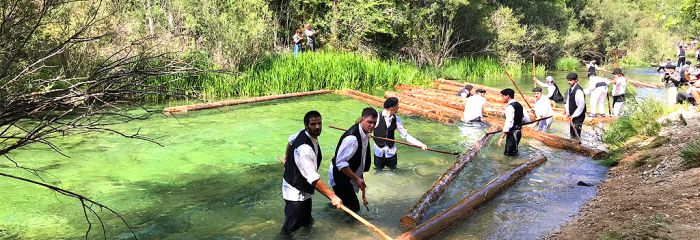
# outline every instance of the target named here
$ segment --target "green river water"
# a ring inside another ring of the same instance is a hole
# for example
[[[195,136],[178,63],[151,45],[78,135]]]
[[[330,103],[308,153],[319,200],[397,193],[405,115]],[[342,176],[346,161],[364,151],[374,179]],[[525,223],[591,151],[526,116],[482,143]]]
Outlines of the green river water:
[[[144,141],[127,139],[111,134],[76,135],[60,138],[53,142],[71,158],[64,157],[41,145],[33,145],[13,152],[8,156],[28,167],[44,170],[42,175],[47,182],[82,194],[98,201],[121,213],[130,224],[140,239],[275,239],[284,219],[281,191],[282,166],[275,157],[284,153],[287,136],[303,128],[302,117],[306,111],[313,109],[322,112],[324,125],[350,126],[367,104],[345,97],[334,95],[314,96],[242,105],[195,112],[176,117],[154,116],[149,119],[116,126],[118,130],[140,133],[156,139],[163,147]],[[595,188],[576,186],[578,180],[596,184],[604,180],[607,169],[588,157],[550,148],[535,140],[522,139],[520,158],[505,157],[494,139],[462,172],[437,203],[432,206],[425,219],[438,213],[479,187],[524,161],[535,151],[545,152],[549,160],[466,220],[438,236],[442,239],[535,239],[545,236],[576,214],[581,206],[595,195]],[[0,239],[83,239],[88,226],[78,201],[33,185],[4,178],[0,180]],[[399,146],[399,170],[395,172],[367,172],[366,177],[370,212],[363,210],[359,213],[393,237],[406,231],[398,225],[399,218],[410,210],[414,203],[454,161],[456,157]],[[402,116],[404,123],[411,134],[433,148],[451,151],[466,151],[485,131],[487,126],[458,124],[445,125],[417,118]],[[375,239],[377,235],[328,206],[322,195],[315,194],[312,214],[315,220],[314,228],[298,230],[296,238],[303,239]],[[328,164],[341,132],[324,126],[320,141],[325,157],[319,170],[323,181],[327,181]],[[107,239],[130,239],[131,233],[116,217],[103,211],[101,217],[106,222]],[[0,166],[1,172],[37,179],[30,174],[4,161]],[[630,74],[638,79],[651,82],[657,80],[651,71],[645,70]],[[102,233],[96,218],[90,217],[94,225],[89,238],[102,238]],[[568,135],[568,126],[555,123],[551,133],[563,136]],[[510,87],[510,83],[502,80],[484,83],[496,87]],[[659,90],[639,90],[640,97],[657,95]],[[562,73],[554,73],[562,90],[566,88]],[[529,78],[518,81],[529,90],[533,85]]]

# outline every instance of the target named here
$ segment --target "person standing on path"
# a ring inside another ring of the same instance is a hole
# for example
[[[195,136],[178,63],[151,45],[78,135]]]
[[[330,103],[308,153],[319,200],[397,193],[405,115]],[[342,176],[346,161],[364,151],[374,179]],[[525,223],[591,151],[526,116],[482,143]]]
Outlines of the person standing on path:
[[[339,139],[334,156],[329,167],[329,182],[337,196],[341,199],[344,205],[351,210],[357,212],[360,210],[360,204],[356,195],[359,190],[365,191],[366,184],[363,178],[363,173],[369,171],[371,163],[371,157],[369,141],[369,136],[373,131],[377,122],[378,114],[376,110],[372,108],[365,108],[362,112],[361,117],[359,122],[351,126]]]
[[[620,68],[614,68],[612,73],[614,77],[611,83],[613,86],[612,93],[613,103],[613,107],[612,116],[620,116],[622,113],[625,100],[626,87],[627,81],[625,77]]]
[[[674,106],[677,102],[677,97],[678,93],[677,89],[680,84],[680,74],[675,71],[676,66],[670,65],[666,65],[666,71],[662,77],[661,81],[664,83],[666,91],[666,102],[667,106]]]
[[[678,58],[676,66],[679,67],[683,66],[686,60],[686,50],[682,44],[680,44],[678,49],[677,52],[677,58]]]
[[[298,55],[301,51],[302,48],[303,34],[301,29],[297,29],[294,35],[293,36],[293,51],[294,55]]]
[[[401,120],[396,114],[399,108],[399,100],[395,97],[391,97],[386,99],[383,105],[384,109],[379,116],[373,132],[375,137],[395,139],[395,132],[398,130],[400,136],[411,144],[419,146],[424,150],[427,150],[427,146],[409,134]],[[395,142],[385,140],[378,138],[374,138],[374,146],[373,150],[374,154],[374,166],[377,171],[382,171],[386,165],[391,171],[396,171],[397,161],[397,148]]]
[[[305,28],[304,35],[305,33],[307,39],[306,40],[308,48],[311,51],[316,51],[317,44],[316,39],[316,30],[313,29],[311,24],[305,24]]]
[[[534,106],[534,110],[531,111],[535,116],[536,119],[553,116],[553,112],[551,104],[548,98],[543,97],[542,93],[542,89],[539,87],[535,87],[533,90],[534,96],[536,100]],[[550,118],[538,122],[535,126],[537,131],[546,132],[550,127],[554,119]]]
[[[582,130],[582,126],[585,119],[586,108],[585,97],[584,91],[578,83],[578,75],[572,72],[567,75],[567,80],[569,87],[566,92],[566,111],[567,119],[570,123],[570,134],[571,138],[580,141],[580,138]]]
[[[509,156],[518,156],[518,146],[522,136],[521,132],[523,123],[530,121],[529,114],[526,114],[522,105],[514,99],[515,93],[514,89],[506,88],[500,92],[506,105],[504,109],[505,119],[503,126],[502,134],[497,144],[501,146],[504,139],[506,140],[504,155]]]
[[[320,113],[316,111],[308,111],[304,117],[304,130],[292,135],[288,138],[288,143],[285,154],[284,172],[282,182],[282,193],[285,204],[284,212],[285,218],[283,226],[280,234],[284,236],[288,236],[303,226],[311,226],[314,221],[311,215],[312,203],[312,196],[315,190],[331,199],[331,203],[339,209],[342,204],[341,199],[323,183],[318,173],[318,169],[322,160],[322,154],[318,141],[322,128],[322,118]]]

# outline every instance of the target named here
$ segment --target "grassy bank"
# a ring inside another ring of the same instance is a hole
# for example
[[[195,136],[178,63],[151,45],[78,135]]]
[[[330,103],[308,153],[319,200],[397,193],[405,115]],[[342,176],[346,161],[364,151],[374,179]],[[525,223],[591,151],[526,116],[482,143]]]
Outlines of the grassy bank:
[[[628,114],[620,118],[616,121],[610,124],[608,128],[604,133],[602,138],[604,143],[611,146],[611,158],[600,162],[605,165],[612,165],[619,161],[624,155],[625,150],[624,146],[632,139],[637,138],[646,138],[656,136],[659,132],[662,126],[657,120],[665,114],[665,111],[663,103],[653,98],[647,98],[639,102],[634,100],[635,99],[630,97],[625,107]]]
[[[557,59],[555,63],[555,69],[559,71],[574,71],[578,70],[581,65],[581,61],[577,58],[573,57],[563,57],[558,59]]]
[[[452,79],[474,80],[476,79],[502,77],[503,70],[507,70],[515,77],[521,76],[524,72],[532,70],[520,65],[500,66],[496,59],[488,57],[473,57],[448,61],[443,68],[419,68],[410,63],[394,60],[386,60],[359,54],[340,52],[318,52],[314,53],[306,53],[295,56],[291,54],[274,55],[265,59],[258,64],[237,74],[209,72],[190,75],[183,75],[154,79],[153,84],[165,83],[165,88],[176,89],[186,89],[201,93],[202,98],[224,98],[258,96],[324,89],[353,89],[369,92],[375,89],[386,89],[398,84],[410,84],[428,86],[434,78],[442,77]],[[213,68],[201,59],[199,68]],[[545,71],[544,66],[537,66],[537,74],[543,75]]]

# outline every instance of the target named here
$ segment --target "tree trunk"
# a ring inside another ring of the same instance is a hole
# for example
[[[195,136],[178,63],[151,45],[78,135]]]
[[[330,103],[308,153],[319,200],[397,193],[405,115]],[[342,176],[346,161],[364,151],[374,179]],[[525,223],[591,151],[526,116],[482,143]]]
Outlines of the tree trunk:
[[[316,91],[302,92],[286,94],[269,96],[248,98],[242,99],[229,100],[207,103],[196,104],[183,106],[169,107],[163,109],[163,113],[169,113],[173,114],[182,113],[186,113],[190,111],[193,111],[219,107],[258,102],[289,98],[322,94],[333,93],[333,91],[329,90],[320,90]]]
[[[441,195],[460,173],[465,166],[472,160],[473,160],[483,147],[489,143],[494,134],[489,134],[484,136],[472,146],[472,148],[465,154],[460,156],[459,160],[454,163],[431,187],[417,202],[409,213],[403,216],[400,221],[403,226],[412,228],[416,227],[417,222],[422,218],[426,210],[435,202],[439,199]],[[491,127],[487,132],[500,131],[501,127]]]
[[[428,239],[433,237],[448,228],[458,223],[463,219],[469,216],[477,210],[483,205],[494,198],[514,184],[521,178],[532,170],[546,161],[546,157],[540,154],[536,154],[528,162],[521,165],[495,179],[491,182],[479,190],[472,193],[440,214],[435,216],[412,230],[401,235],[397,239]]]
[[[151,0],[146,0],[146,19],[147,17],[149,35],[153,36],[155,34],[154,31],[154,25],[152,15],[152,5]]]

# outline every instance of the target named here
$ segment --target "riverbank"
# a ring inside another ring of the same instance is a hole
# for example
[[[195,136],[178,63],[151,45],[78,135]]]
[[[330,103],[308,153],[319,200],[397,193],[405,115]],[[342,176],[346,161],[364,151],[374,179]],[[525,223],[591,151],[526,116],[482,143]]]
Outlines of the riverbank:
[[[675,112],[660,120],[664,126],[658,136],[629,146],[626,154],[616,166],[610,169],[607,180],[597,186],[598,192],[597,196],[582,208],[578,216],[551,235],[548,239],[696,239],[700,234],[700,168],[687,169],[682,165],[683,159],[679,153],[688,143],[700,138],[700,113],[693,110]]]

